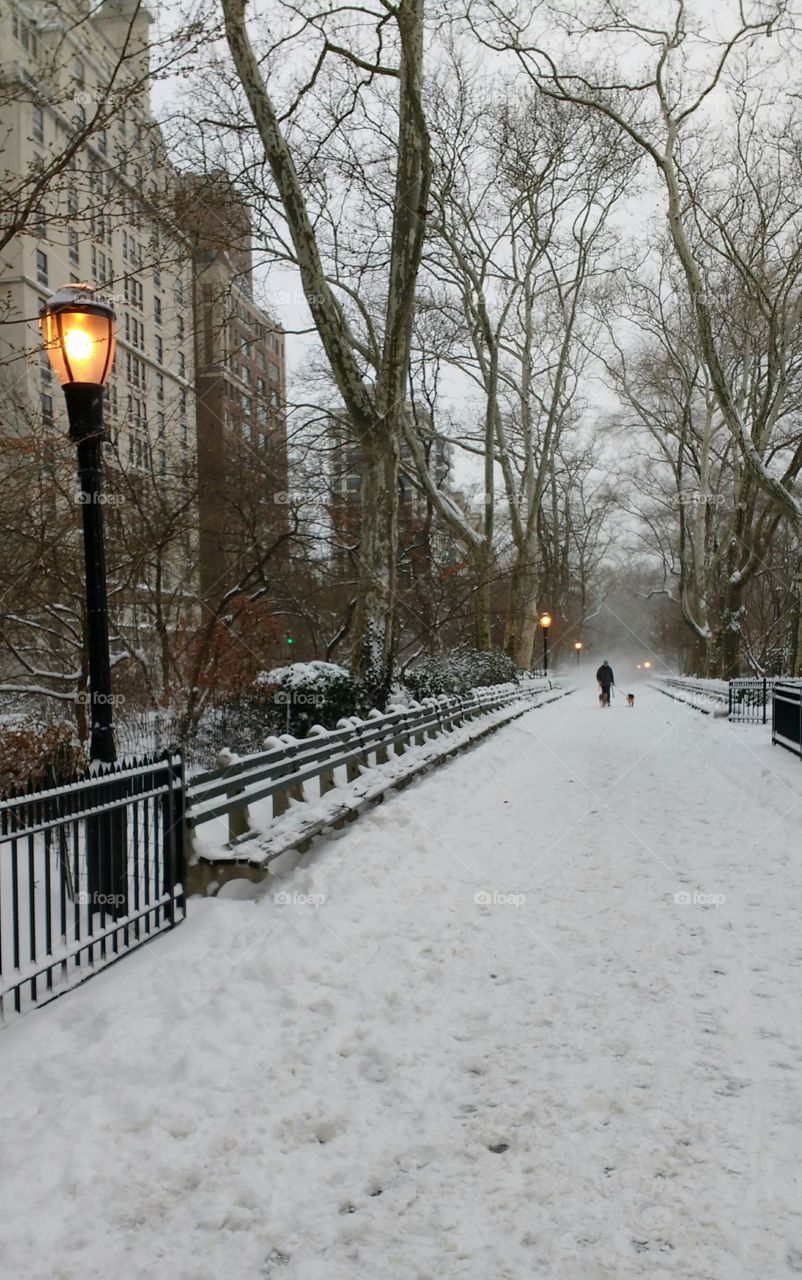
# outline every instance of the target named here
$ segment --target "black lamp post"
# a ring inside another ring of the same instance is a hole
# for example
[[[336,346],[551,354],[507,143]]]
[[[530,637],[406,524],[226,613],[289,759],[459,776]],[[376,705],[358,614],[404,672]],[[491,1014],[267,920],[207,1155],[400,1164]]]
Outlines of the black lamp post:
[[[82,506],[87,610],[87,641],[90,693],[91,759],[103,762],[115,761],[112,712],[105,555],[103,531],[101,445],[105,437],[103,422],[103,390],[112,366],[115,347],[115,313],[110,305],[95,297],[93,288],[85,284],[61,288],[41,307],[40,320],[45,347],[53,369],[64,390],[69,420],[69,436],[77,445],[79,501]]]
[[[552,616],[546,612],[541,615],[539,620],[543,631],[543,655],[544,675],[548,675],[549,659],[548,636],[549,627],[552,625]]]

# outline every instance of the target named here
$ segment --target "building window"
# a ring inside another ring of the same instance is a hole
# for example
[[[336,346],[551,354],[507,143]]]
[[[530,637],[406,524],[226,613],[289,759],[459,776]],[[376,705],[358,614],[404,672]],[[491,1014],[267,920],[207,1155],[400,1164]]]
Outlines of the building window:
[[[178,341],[183,341],[185,334],[183,317],[179,314],[176,321],[177,337]]]
[[[182,390],[180,398],[180,415],[185,418],[187,413],[187,392]],[[186,428],[186,424],[184,424],[184,431]]]
[[[51,395],[43,392],[40,396],[41,410],[44,423],[50,425],[53,421],[53,400]]]
[[[157,411],[157,434],[158,438],[163,438],[165,433],[165,415],[163,411]]]
[[[73,190],[69,190],[67,196],[67,212],[69,216],[77,216],[78,212],[78,200],[76,192]]]
[[[179,352],[177,357],[178,361],[178,373],[180,377],[185,378],[186,374],[185,360],[185,356],[183,352]]]
[[[156,296],[154,298],[154,319],[155,323],[160,324],[162,323],[162,302],[160,297]]]
[[[156,397],[159,402],[164,402],[164,376],[159,373],[156,376]]]
[[[85,63],[79,58],[75,58],[73,66],[73,74],[78,84],[82,86],[85,80]]]
[[[33,57],[38,57],[38,39],[35,32],[24,20],[15,13],[12,16],[12,32],[14,37],[22,46],[27,52],[31,53]]]
[[[132,277],[124,280],[124,294],[126,302],[139,310],[143,310],[143,287],[140,281]]]
[[[266,366],[266,360],[264,351],[258,349],[257,354],[257,365],[260,370],[264,370]]]
[[[103,156],[107,155],[107,131],[104,129],[97,132],[97,143],[99,151]]]
[[[78,232],[73,228],[69,228],[69,259],[72,264],[77,266],[80,265],[80,249]]]
[[[35,142],[40,143],[44,143],[44,113],[41,108],[34,106],[32,116],[32,135]]]
[[[241,406],[243,413],[250,417],[253,411],[252,406],[252,401],[250,396],[243,394],[241,398]]]
[[[182,306],[184,302],[183,282],[180,275],[176,278],[175,287],[175,300],[177,306]]]
[[[278,382],[280,381],[280,371],[278,366],[271,362],[268,367],[268,375],[271,381]]]
[[[270,391],[270,403],[271,407],[276,408],[280,407],[280,398],[279,393],[275,390]]]
[[[40,285],[48,286],[48,261],[47,256],[42,250],[36,250],[36,266],[37,280]]]
[[[266,381],[262,378],[257,378],[257,393],[258,397],[264,398],[267,393]]]
[[[164,449],[160,449],[158,452],[159,472],[162,476],[166,474],[166,453]],[[166,587],[166,573],[164,576],[164,584]]]
[[[155,335],[155,354],[157,362],[161,364],[163,363],[163,341],[161,335]]]
[[[268,438],[266,433],[260,432],[258,436],[258,443],[260,448],[267,448]]]
[[[146,387],[146,379],[144,362],[140,358],[127,352],[127,379],[128,383],[144,391]]]
[[[45,212],[43,206],[39,206],[33,211],[32,220],[33,228],[39,238],[46,238],[47,230]]]

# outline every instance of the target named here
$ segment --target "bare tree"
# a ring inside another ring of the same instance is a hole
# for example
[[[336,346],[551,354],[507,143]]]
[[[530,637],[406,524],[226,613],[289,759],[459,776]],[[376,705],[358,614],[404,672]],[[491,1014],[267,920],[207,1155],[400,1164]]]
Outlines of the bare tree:
[[[295,21],[287,39],[278,39],[258,57],[246,19],[247,0],[223,0],[226,39],[258,139],[261,161],[272,188],[273,212],[263,218],[263,231],[271,224],[279,253],[297,266],[312,317],[351,426],[363,446],[363,478],[357,604],[354,632],[354,666],[379,700],[387,693],[392,670],[395,623],[398,465],[417,277],[423,246],[430,174],[429,139],[423,103],[424,0],[402,0],[396,5],[360,5],[341,10],[309,4],[275,6]],[[341,206],[342,187],[354,172],[363,195],[369,189],[359,143],[378,136],[369,119],[372,108],[381,116],[382,162],[394,176],[390,222],[387,226],[385,192],[370,210],[382,261],[379,271],[346,270],[346,260],[370,240],[363,227],[359,245],[339,245],[347,227],[338,227],[333,205]],[[277,104],[279,58],[285,59],[295,37],[315,49],[309,76]],[[312,178],[310,166],[325,166],[330,163],[335,194]],[[371,316],[379,297],[381,322],[377,328]],[[386,101],[385,85],[394,85],[392,103]]]
[[[685,0],[674,0],[672,20],[664,26],[624,14],[612,0],[601,0],[590,16],[576,5],[561,10],[573,33],[572,56],[552,48],[536,30],[536,15],[492,0],[472,8],[472,20],[494,47],[512,52],[527,76],[543,94],[606,118],[654,165],[661,187],[670,235],[705,368],[721,417],[748,471],[771,502],[790,521],[802,546],[802,503],[793,483],[800,463],[793,445],[772,464],[760,444],[772,433],[788,390],[802,306],[802,207],[798,199],[799,148],[792,96],[778,92],[768,101],[765,46],[768,37],[780,48],[792,23],[782,2],[734,7],[726,36],[691,19]],[[722,258],[738,272],[760,310],[763,327],[758,354],[766,361],[766,395],[746,403],[728,377],[727,356],[735,334],[716,325],[715,277]],[[777,179],[766,194],[758,167],[766,146],[767,128],[774,134],[770,162]],[[729,129],[716,127],[710,107],[727,108],[726,80],[735,73],[734,105],[730,107]],[[764,110],[785,116],[781,129],[763,123]],[[628,71],[610,65],[610,50],[617,47]],[[796,636],[794,666],[802,671],[802,645]],[[702,145],[702,135],[715,136],[716,151]],[[753,252],[757,227],[762,229],[760,253]]]

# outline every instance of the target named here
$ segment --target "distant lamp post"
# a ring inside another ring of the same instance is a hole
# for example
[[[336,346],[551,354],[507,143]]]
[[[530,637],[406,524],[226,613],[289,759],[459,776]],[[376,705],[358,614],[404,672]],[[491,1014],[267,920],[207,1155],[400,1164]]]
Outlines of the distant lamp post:
[[[580,664],[580,658],[581,652],[584,647],[582,641],[577,641],[574,645],[575,653],[576,651],[577,666],[581,665]]]
[[[549,660],[548,635],[548,631],[553,621],[551,616],[548,612],[544,612],[539,619],[540,624],[543,630],[543,660],[544,674],[548,674]]]
[[[643,665],[646,670],[651,669],[652,665],[653,664],[649,661],[645,661]]]
[[[90,692],[91,759],[103,762],[115,761],[112,713],[105,556],[103,533],[101,444],[105,438],[103,422],[103,389],[112,367],[115,347],[115,313],[110,305],[97,298],[89,285],[73,285],[58,290],[41,308],[40,321],[45,347],[53,370],[63,388],[69,420],[69,437],[77,446],[79,491],[78,501],[82,505],[87,609],[87,642]]]

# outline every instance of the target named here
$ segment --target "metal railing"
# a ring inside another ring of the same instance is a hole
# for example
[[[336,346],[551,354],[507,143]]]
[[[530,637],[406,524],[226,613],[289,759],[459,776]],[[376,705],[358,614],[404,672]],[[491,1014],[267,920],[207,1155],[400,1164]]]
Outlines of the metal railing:
[[[732,678],[729,682],[729,719],[734,722],[767,724],[772,698],[772,692],[777,681],[775,677]]]
[[[736,723],[767,724],[773,689],[777,683],[777,677],[743,677],[730,680],[657,675],[650,681],[665,693],[707,714],[723,715],[725,705],[729,720]]]
[[[721,709],[722,713],[729,700],[728,682],[723,680],[705,679],[697,679],[685,677],[656,675],[651,678],[650,683],[671,697],[684,702],[705,714]]]
[[[169,756],[92,774],[61,788],[0,799],[0,1021],[55,997],[160,932],[177,924],[185,915],[183,851],[183,774],[180,756]]]
[[[802,680],[777,681],[774,687],[772,705],[772,743],[780,745],[802,757]]]

